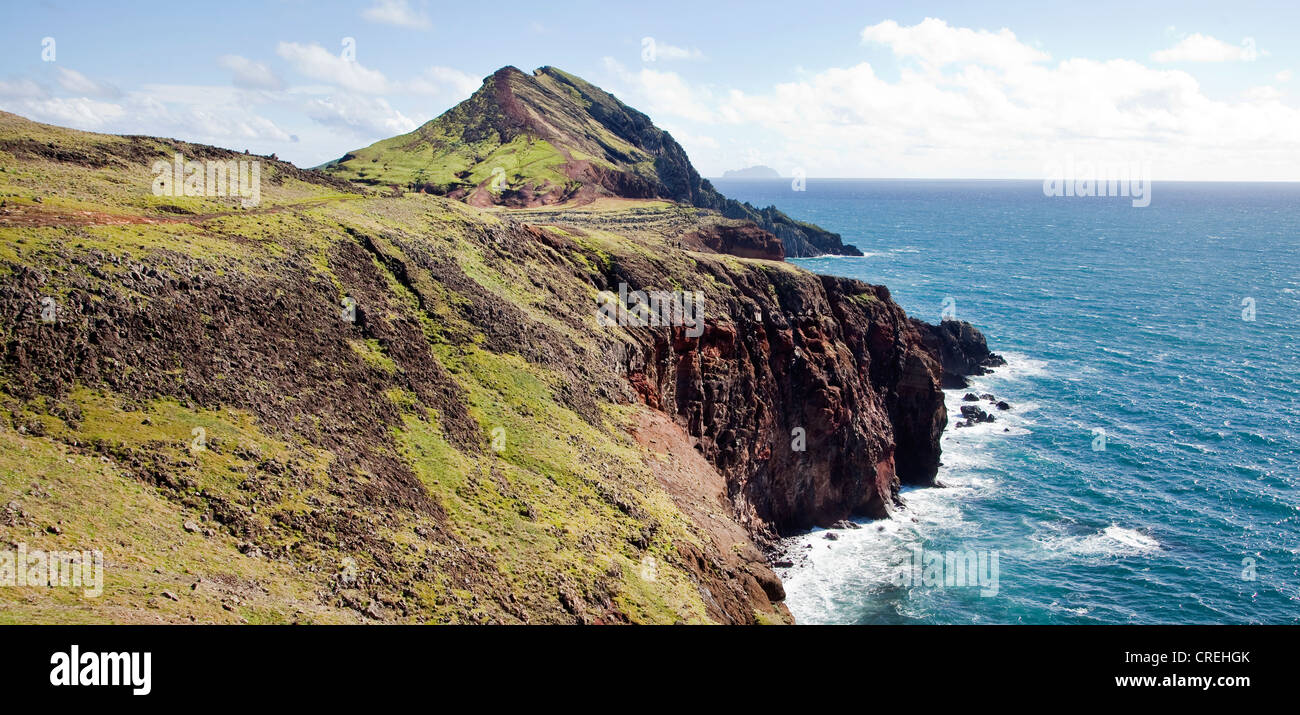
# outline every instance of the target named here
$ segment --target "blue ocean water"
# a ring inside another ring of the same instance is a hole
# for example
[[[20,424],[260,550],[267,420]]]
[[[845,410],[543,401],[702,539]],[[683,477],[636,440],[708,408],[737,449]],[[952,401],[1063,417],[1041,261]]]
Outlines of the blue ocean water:
[[[991,425],[953,429],[963,391],[947,394],[951,422],[943,438],[942,488],[906,490],[907,507],[888,520],[836,531],[832,542],[822,530],[791,539],[802,558],[783,574],[792,612],[803,623],[1300,623],[1300,309],[1300,184],[1155,183],[1150,206],[1136,209],[1127,198],[1044,197],[1040,181],[871,181],[811,179],[800,193],[786,181],[716,181],[723,194],[761,206],[771,205],[837,232],[868,254],[861,258],[829,257],[794,261],[809,270],[885,284],[909,314],[936,322],[946,301],[985,333],[992,348],[1009,358],[1009,366],[973,382],[974,393],[991,392],[1014,405]],[[897,578],[918,546],[926,553],[975,552],[998,557],[997,593]]]

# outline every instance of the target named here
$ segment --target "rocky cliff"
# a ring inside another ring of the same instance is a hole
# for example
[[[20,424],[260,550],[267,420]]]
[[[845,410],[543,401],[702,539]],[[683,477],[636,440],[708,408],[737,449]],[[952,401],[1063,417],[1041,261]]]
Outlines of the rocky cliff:
[[[700,268],[725,291],[711,293],[710,319],[700,337],[692,339],[682,331],[638,331],[618,354],[621,367],[643,402],[676,415],[695,442],[695,447],[728,478],[729,494],[743,523],[756,532],[769,537],[854,516],[882,517],[896,500],[899,482],[929,483],[938,465],[938,438],[945,422],[938,361],[884,288],[770,265],[736,272],[721,261],[699,260]],[[604,274],[606,284],[648,285],[656,275],[635,261],[621,261]]]
[[[793,219],[772,206],[762,209],[755,208],[747,202],[743,203],[730,199],[726,199],[711,205],[725,216],[752,221],[764,230],[775,235],[782,241],[786,257],[812,257],[822,255],[838,255],[861,256],[861,251],[854,246],[843,244],[839,235],[809,223]]]

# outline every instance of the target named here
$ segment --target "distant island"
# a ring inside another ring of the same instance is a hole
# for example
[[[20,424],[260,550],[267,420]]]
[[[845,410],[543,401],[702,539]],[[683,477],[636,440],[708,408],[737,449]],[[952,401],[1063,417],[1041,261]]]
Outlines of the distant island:
[[[742,169],[724,171],[721,179],[778,179],[782,177],[777,171],[767,166],[761,165],[757,165]]]

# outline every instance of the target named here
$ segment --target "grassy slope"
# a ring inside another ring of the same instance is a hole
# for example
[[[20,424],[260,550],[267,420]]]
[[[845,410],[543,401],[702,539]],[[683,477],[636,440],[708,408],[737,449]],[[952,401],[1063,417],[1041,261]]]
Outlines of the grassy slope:
[[[410,147],[410,135],[394,137],[356,151],[344,166],[330,171],[364,184],[410,188],[429,185],[439,188],[436,193],[447,193],[459,187],[473,187],[492,181],[494,169],[503,170],[503,187],[518,187],[526,180],[564,185],[569,181],[559,170],[567,161],[566,157],[549,142],[521,136],[505,143],[494,140],[468,143],[436,126],[418,130],[424,134],[424,140]]]
[[[381,305],[366,305],[378,320],[418,322],[434,358],[450,371],[486,444],[504,427],[504,449],[472,452],[452,444],[439,409],[397,385],[367,399],[387,401],[402,419],[391,427],[392,450],[418,477],[447,518],[401,509],[372,514],[338,489],[337,455],[306,438],[307,428],[272,425],[240,405],[200,405],[164,395],[149,397],[81,384],[65,394],[29,396],[14,386],[12,372],[0,374],[0,548],[101,548],[107,558],[105,595],[94,600],[57,588],[0,589],[0,619],[8,621],[352,622],[377,618],[421,622],[564,622],[613,612],[644,622],[707,621],[700,590],[677,556],[679,548],[702,538],[645,466],[648,458],[624,432],[642,408],[602,401],[594,420],[557,398],[572,378],[496,346],[464,318],[466,296],[418,269],[400,279],[377,258],[370,259],[390,288]],[[381,249],[413,266],[406,249],[446,252],[482,294],[565,336],[581,340],[585,331],[573,323],[587,308],[558,316],[537,287],[537,265],[500,259],[482,236],[501,221],[461,204],[427,196],[365,197],[270,167],[264,174],[263,206],[269,213],[242,210],[229,198],[156,198],[149,193],[148,163],[176,148],[159,140],[133,140],[50,128],[0,115],[0,194],[5,210],[67,216],[83,210],[133,218],[228,213],[209,220],[111,225],[0,225],[0,277],[35,268],[45,278],[41,291],[65,306],[78,296],[148,315],[159,298],[142,294],[122,296],[115,288],[136,269],[189,270],[254,281],[294,269],[302,285],[328,283],[341,297],[357,290],[340,258],[350,230],[381,236]],[[593,291],[579,277],[614,252],[645,253],[643,245],[601,232],[582,239],[594,248],[552,258],[568,268],[546,267],[547,291],[582,296]],[[402,375],[408,367],[377,339],[348,336],[341,368],[380,381]],[[79,156],[80,162],[57,161],[5,143],[25,137]],[[369,534],[364,544],[330,529],[351,519]],[[191,449],[194,428],[206,429],[206,450]],[[15,323],[0,324],[0,340],[13,346]],[[175,390],[199,377],[178,366]],[[641,566],[652,555],[659,565],[650,577]],[[597,361],[601,346],[577,344]],[[233,380],[241,376],[218,374],[201,379]]]
[[[530,77],[516,72],[491,76],[475,96],[407,134],[392,137],[355,151],[323,168],[328,173],[367,185],[410,188],[429,186],[439,195],[488,184],[497,168],[504,172],[499,189],[518,189],[526,184],[563,186],[573,184],[562,168],[571,161],[588,161],[606,168],[654,178],[653,158],[586,116],[584,109],[590,106],[568,83],[575,83],[599,93],[579,79],[548,67],[546,71]],[[565,137],[561,146],[529,133],[516,134],[491,98],[493,84],[506,83],[534,121],[545,126],[551,135]]]

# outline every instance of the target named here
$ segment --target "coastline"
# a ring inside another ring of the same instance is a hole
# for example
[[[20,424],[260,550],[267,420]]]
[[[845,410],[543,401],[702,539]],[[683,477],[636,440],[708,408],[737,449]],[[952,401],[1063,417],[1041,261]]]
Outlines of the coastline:
[[[828,528],[816,528],[782,539],[771,560],[778,565],[775,569],[786,587],[786,603],[798,623],[809,625],[864,624],[842,616],[856,609],[877,616],[865,624],[916,622],[930,615],[909,603],[909,589],[899,585],[897,576],[913,550],[923,547],[937,535],[979,528],[979,524],[968,521],[963,510],[964,503],[998,487],[997,481],[970,473],[973,465],[989,460],[987,441],[1027,435],[1037,403],[1018,403],[1014,385],[1022,377],[1045,369],[1045,363],[1017,353],[1006,353],[1007,364],[981,376],[971,377],[969,387],[943,389],[949,424],[941,437],[942,461],[933,485],[909,485],[900,490],[900,502],[884,519],[851,519]],[[957,429],[964,394],[972,392],[979,394],[997,389],[996,396],[1013,404],[1012,410],[998,412],[995,421]]]

